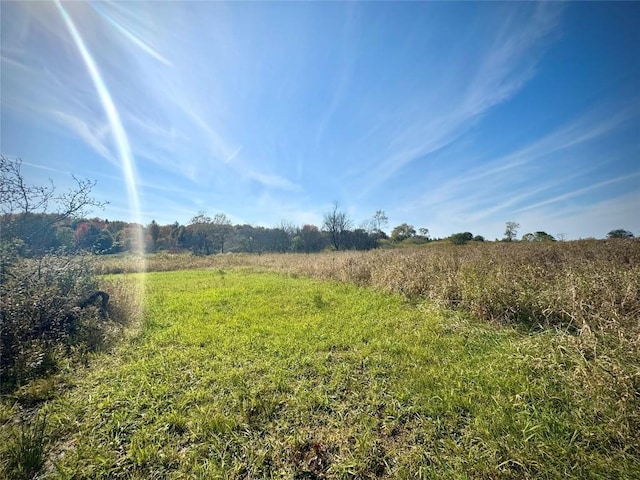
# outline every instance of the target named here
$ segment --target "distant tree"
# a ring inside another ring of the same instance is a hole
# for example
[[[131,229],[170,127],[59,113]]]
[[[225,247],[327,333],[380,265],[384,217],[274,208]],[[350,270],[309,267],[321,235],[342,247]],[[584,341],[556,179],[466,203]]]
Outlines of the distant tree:
[[[510,221],[506,223],[506,228],[504,236],[504,241],[510,242],[515,240],[517,236],[517,232],[521,225],[516,222]]]
[[[484,242],[485,240],[485,238],[481,235],[475,235],[472,240],[478,242]]]
[[[281,230],[285,232],[287,235],[292,237],[297,234],[298,234],[299,228],[298,226],[297,226],[293,223],[283,219],[280,221],[280,225],[276,227],[276,228]]]
[[[634,234],[628,230],[622,229],[611,230],[607,235],[607,238],[611,239],[618,238],[633,238]]]
[[[139,252],[143,250],[145,246],[143,243],[141,246],[140,242],[144,240],[144,229],[143,225],[135,223],[130,223],[116,236],[115,240],[120,250]]]
[[[220,212],[215,214],[212,220],[212,231],[216,248],[220,253],[224,253],[225,249],[225,243],[232,232],[232,228],[231,219],[224,213]]]
[[[199,255],[207,255],[211,254],[213,249],[212,240],[212,219],[204,211],[200,211],[197,215],[192,218],[188,227],[192,235],[191,247],[194,254]]]
[[[271,229],[267,229],[266,233],[270,241],[269,243],[270,247],[268,250],[283,253],[291,250],[291,244],[293,236],[293,229],[281,224],[280,226]]]
[[[159,225],[158,232],[158,236],[155,245],[155,250],[164,250],[172,248],[172,233],[174,229],[177,222],[173,223],[175,224]]]
[[[77,250],[94,251],[96,245],[100,236],[101,231],[92,223],[88,221],[78,223],[75,232],[75,247]]]
[[[100,230],[97,238],[93,245],[93,249],[94,253],[99,254],[107,254],[112,253],[112,249],[114,241],[109,231],[105,229],[106,230]]]
[[[528,233],[522,236],[522,241],[537,242],[555,241],[555,238],[551,235],[543,231],[538,231],[534,233]]]
[[[170,247],[173,249],[177,249],[188,248],[188,231],[185,226],[181,225],[176,221],[172,226],[170,234]]]
[[[211,217],[207,215],[204,211],[199,211],[197,215],[193,217],[190,221],[190,224],[207,224],[212,222],[212,221]]]
[[[430,235],[429,229],[427,228],[421,227],[423,228],[419,228],[418,230],[421,236],[426,237],[424,238],[429,239]]]
[[[266,252],[286,252],[292,250],[292,239],[296,235],[290,236],[280,225],[272,228],[245,226],[241,226],[239,231],[236,226],[236,248],[259,253]]]
[[[556,236],[557,240],[562,242],[565,241],[566,237],[567,237],[566,233],[557,233]]]
[[[551,235],[546,232],[542,231],[538,231],[534,233],[535,239],[537,241],[556,241],[556,239]]]
[[[70,226],[59,226],[56,230],[56,243],[65,249],[72,250],[74,245],[74,240],[75,236],[74,231]]]
[[[453,234],[449,237],[452,242],[456,245],[463,245],[472,240],[473,240],[473,234],[470,232],[460,232],[462,233],[457,233]]]
[[[377,210],[374,215],[371,221],[372,229],[374,233],[381,233],[388,225],[388,218],[383,210]]]
[[[404,223],[397,226],[393,229],[390,237],[392,241],[397,242],[401,242],[405,240],[413,237],[416,235],[416,231],[413,225],[411,225]]]
[[[370,250],[376,248],[378,244],[378,239],[376,233],[371,233],[364,229],[360,228],[351,231],[345,231],[343,241],[345,249],[366,250]]]
[[[304,252],[304,242],[300,235],[296,235],[292,238],[291,245],[291,251],[298,253],[300,253]]]
[[[151,250],[156,252],[158,245],[158,241],[160,234],[160,228],[156,221],[152,220],[148,227],[148,230],[151,241]]]
[[[299,237],[302,242],[302,248],[305,253],[317,252],[323,249],[323,240],[322,235],[320,231],[317,226],[308,224],[303,226],[299,233]]]
[[[334,201],[332,210],[331,210],[323,215],[323,230],[328,233],[332,245],[336,250],[340,250],[343,246],[343,241],[344,233],[351,228],[352,222],[345,212],[339,210],[339,204]]]
[[[242,251],[251,253],[255,252],[254,230],[253,226],[246,224],[234,226],[230,241],[228,242],[227,251]]]

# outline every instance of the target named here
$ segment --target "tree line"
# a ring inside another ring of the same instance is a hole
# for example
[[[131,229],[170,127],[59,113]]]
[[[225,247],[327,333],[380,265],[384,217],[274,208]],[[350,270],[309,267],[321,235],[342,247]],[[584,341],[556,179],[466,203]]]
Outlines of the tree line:
[[[470,242],[485,242],[485,237],[467,232],[455,233],[444,239],[431,237],[427,228],[416,229],[413,225],[403,223],[393,228],[389,236],[384,230],[388,222],[384,211],[378,210],[371,219],[354,228],[352,220],[335,203],[333,208],[324,214],[322,225],[305,224],[300,226],[284,221],[273,227],[256,226],[248,224],[233,224],[229,216],[221,212],[211,216],[199,211],[185,226],[177,222],[161,225],[154,221],[146,225],[98,218],[85,218],[68,214],[26,211],[1,213],[2,244],[10,244],[19,256],[32,257],[56,250],[63,250],[70,253],[87,252],[101,255],[128,252],[190,252],[196,255],[206,255],[226,253],[313,253],[328,250],[370,250],[375,248],[420,245],[435,241],[447,240],[456,245],[463,245]],[[558,234],[557,238],[543,231],[523,234],[519,242],[551,242],[564,239],[564,234]],[[517,241],[518,223],[508,221],[504,236],[500,241],[511,242]],[[609,231],[606,238],[633,238],[633,233],[623,229]]]
[[[251,253],[312,253],[327,250],[369,250],[382,247],[419,245],[443,239],[431,237],[428,228],[417,228],[407,223],[396,225],[388,236],[385,230],[390,224],[384,210],[378,210],[368,219],[357,226],[336,201],[324,215],[322,225],[305,224],[300,226],[284,221],[273,227],[256,226],[248,224],[233,224],[229,216],[221,212],[210,216],[203,211],[199,212],[185,225],[177,222],[161,226],[155,220],[147,225],[97,218],[87,218],[88,209],[105,206],[89,196],[95,182],[76,179],[76,187],[64,193],[57,193],[54,185],[36,186],[27,185],[20,171],[21,161],[0,156],[0,171],[2,178],[0,221],[3,245],[11,244],[17,255],[24,257],[36,256],[59,249],[72,253],[81,251],[102,254],[147,251],[191,252],[197,255],[246,252]],[[445,238],[454,244],[461,245],[471,242],[485,242],[485,237],[467,232],[457,232]],[[521,241],[536,242],[563,240],[565,234],[557,234],[557,238],[542,230],[522,235]],[[520,225],[516,222],[508,221],[502,241],[516,241]],[[633,238],[632,233],[622,228],[607,233],[608,238]],[[64,205],[62,209],[49,211],[50,205]]]
[[[3,226],[3,243],[12,243],[20,256],[27,257],[37,256],[49,251],[61,249],[70,252],[88,251],[96,254],[147,251],[191,252],[198,255],[245,252],[249,253],[288,252],[312,253],[328,249],[337,250],[368,250],[378,247],[380,240],[387,238],[386,234],[362,228],[348,228],[337,226],[327,228],[309,224],[297,226],[284,221],[273,227],[256,226],[247,224],[233,224],[226,214],[220,213],[210,216],[200,211],[185,225],[178,223],[161,225],[154,221],[147,225],[97,218],[68,218],[63,221],[56,221],[55,215],[46,213],[18,214],[3,214],[0,220]]]

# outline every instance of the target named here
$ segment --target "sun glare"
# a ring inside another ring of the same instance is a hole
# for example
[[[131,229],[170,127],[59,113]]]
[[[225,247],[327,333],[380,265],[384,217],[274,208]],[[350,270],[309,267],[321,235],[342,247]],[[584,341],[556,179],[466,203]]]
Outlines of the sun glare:
[[[56,0],[56,5],[83,60],[94,85],[108,120],[121,164],[122,171],[127,187],[129,205],[136,223],[142,225],[138,193],[136,184],[135,163],[127,136],[122,124],[119,114],[107,87],[101,76],[100,71],[93,57],[86,46],[72,19],[62,4]],[[138,250],[139,255],[144,256],[144,245],[143,230],[140,228],[136,230]]]
[[[99,68],[84,42],[72,19],[62,4],[56,0],[56,5],[89,73],[107,117],[113,136],[121,166],[122,172],[127,188],[129,208],[131,209],[134,222],[139,226],[135,230],[136,239],[134,243],[136,247],[134,253],[140,257],[142,272],[146,272],[145,243],[143,227],[135,173],[135,161],[131,152],[129,141],[119,116],[118,111],[100,72]],[[135,285],[138,308],[142,311],[144,307],[144,287],[146,274],[142,273],[138,277]]]

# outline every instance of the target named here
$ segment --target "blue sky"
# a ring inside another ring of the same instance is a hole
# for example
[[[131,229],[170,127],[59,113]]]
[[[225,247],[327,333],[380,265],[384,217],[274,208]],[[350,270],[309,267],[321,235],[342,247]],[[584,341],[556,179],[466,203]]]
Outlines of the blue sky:
[[[186,223],[199,211],[227,213],[235,223],[273,226],[281,222],[321,224],[322,216],[336,200],[357,225],[384,209],[392,227],[405,221],[440,238],[461,230],[501,239],[506,221],[520,222],[520,234],[541,230],[571,238],[602,237],[615,227],[640,232],[640,3],[485,3],[159,2],[89,3],[1,2],[1,153],[22,158],[26,179],[35,184],[50,178],[62,189],[71,184],[71,174],[96,180],[95,196],[110,203],[97,217],[145,222]]]

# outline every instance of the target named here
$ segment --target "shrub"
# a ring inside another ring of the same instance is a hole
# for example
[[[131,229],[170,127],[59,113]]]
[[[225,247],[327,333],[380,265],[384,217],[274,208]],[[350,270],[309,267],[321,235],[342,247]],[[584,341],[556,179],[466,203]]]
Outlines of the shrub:
[[[105,312],[97,305],[87,304],[86,300],[98,290],[91,259],[84,255],[68,256],[61,253],[46,255],[36,259],[15,257],[6,262],[0,292],[0,319],[2,326],[0,334],[0,387],[3,392],[10,391],[31,379],[55,370],[57,362],[62,356],[81,355],[96,349],[104,340]]]
[[[63,251],[54,251],[57,245],[56,228],[68,229],[63,222],[82,216],[89,207],[99,207],[105,205],[91,197],[91,191],[96,182],[74,178],[76,186],[65,192],[59,192],[53,183],[42,186],[27,184],[21,170],[22,160],[0,155],[0,231],[4,232],[0,246],[0,393],[11,391],[26,381],[55,369],[59,357],[92,351],[103,341],[105,329],[102,320],[106,313],[104,306],[108,296],[102,293],[102,310],[93,305],[97,286],[92,265],[86,255],[69,256]]]

